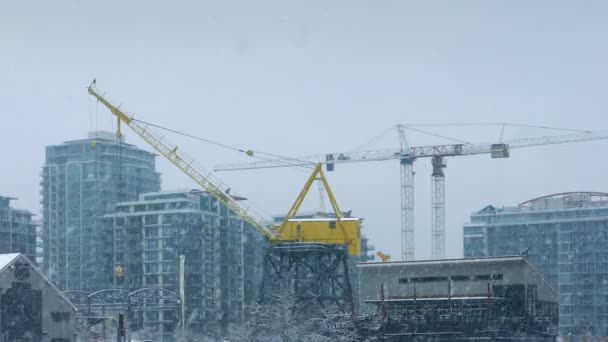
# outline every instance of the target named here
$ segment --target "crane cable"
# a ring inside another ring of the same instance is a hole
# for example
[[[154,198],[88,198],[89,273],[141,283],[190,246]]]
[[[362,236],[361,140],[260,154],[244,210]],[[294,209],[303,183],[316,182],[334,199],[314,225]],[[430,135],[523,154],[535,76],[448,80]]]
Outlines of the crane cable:
[[[437,137],[457,142],[469,145],[472,143],[465,141],[449,137],[435,133],[415,128],[412,127],[408,125],[403,125],[404,128],[428,135]]]
[[[290,157],[286,157],[274,154],[248,149],[247,150],[232,146],[216,141],[205,138],[200,137],[187,133],[163,126],[144,121],[139,119],[131,118],[131,120],[144,124],[163,130],[187,137],[193,139],[201,141],[220,147],[242,153],[244,153],[248,156],[259,159],[267,161],[274,161],[274,158],[287,160],[300,163],[310,164],[311,166],[299,165],[297,166],[309,169],[314,169],[314,163],[307,162],[296,158]],[[272,158],[267,158],[262,157],[255,155],[257,154],[268,156]]]
[[[566,131],[582,133],[589,133],[593,131],[576,129],[558,127],[554,127],[538,125],[524,124],[509,123],[503,122],[492,122],[484,123],[474,122],[472,123],[457,123],[435,124],[411,124],[405,126],[414,127],[438,127],[461,126],[511,126],[516,127],[537,128],[551,130]]]

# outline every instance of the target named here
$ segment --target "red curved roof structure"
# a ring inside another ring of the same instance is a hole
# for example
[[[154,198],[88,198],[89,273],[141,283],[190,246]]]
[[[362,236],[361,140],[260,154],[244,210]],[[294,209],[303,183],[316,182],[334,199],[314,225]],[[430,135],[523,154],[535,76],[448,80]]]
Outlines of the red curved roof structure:
[[[536,201],[551,198],[565,198],[574,195],[588,195],[592,198],[590,199],[597,198],[600,200],[608,200],[608,193],[602,192],[577,191],[579,192],[565,192],[552,194],[539,197],[528,200],[519,204],[518,206],[523,207],[527,206]]]

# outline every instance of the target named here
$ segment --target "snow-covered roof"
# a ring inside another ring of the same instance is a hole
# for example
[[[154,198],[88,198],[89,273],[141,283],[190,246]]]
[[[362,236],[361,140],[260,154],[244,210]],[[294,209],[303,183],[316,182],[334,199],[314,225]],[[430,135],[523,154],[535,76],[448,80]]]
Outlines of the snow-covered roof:
[[[4,271],[4,269],[14,262],[18,258],[20,257],[28,263],[40,277],[60,295],[76,312],[78,310],[71,301],[51,282],[46,278],[32,262],[24,255],[20,253],[10,253],[8,254],[0,254],[0,272]]]
[[[398,261],[382,262],[382,261],[358,263],[357,267],[392,267],[422,265],[430,265],[443,264],[447,265],[452,264],[488,263],[498,263],[518,261],[525,261],[525,256],[513,255],[511,256],[494,256],[488,257],[466,258],[442,259],[421,260],[407,261]]]
[[[295,218],[287,220],[290,222],[317,222],[332,221],[336,221],[338,220],[334,217],[328,217],[324,218]],[[339,220],[344,221],[358,221],[361,219],[357,218],[342,218]]]
[[[8,254],[0,254],[0,272],[6,268],[11,263],[21,254],[19,253],[10,253]]]

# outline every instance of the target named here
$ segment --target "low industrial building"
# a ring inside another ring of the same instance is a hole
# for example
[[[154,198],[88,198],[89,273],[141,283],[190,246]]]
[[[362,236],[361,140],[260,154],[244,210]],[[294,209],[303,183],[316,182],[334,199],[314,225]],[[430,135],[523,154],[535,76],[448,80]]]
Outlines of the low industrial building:
[[[382,318],[381,334],[386,341],[410,341],[414,339],[444,340],[449,341],[478,339],[497,340],[554,341],[557,335],[558,313],[558,294],[534,267],[522,256],[503,257],[435,260],[403,262],[375,262],[358,264],[361,274],[360,303],[362,310],[375,310]]]
[[[75,316],[76,316],[76,309],[38,270],[35,266],[25,255],[17,253],[10,254],[0,254],[0,341],[35,341],[68,342],[77,340]]]

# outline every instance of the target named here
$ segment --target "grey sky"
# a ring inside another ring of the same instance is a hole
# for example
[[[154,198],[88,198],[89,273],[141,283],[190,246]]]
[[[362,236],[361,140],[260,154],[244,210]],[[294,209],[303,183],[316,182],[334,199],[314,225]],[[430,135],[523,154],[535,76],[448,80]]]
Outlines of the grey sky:
[[[87,96],[85,88],[94,77],[110,98],[140,118],[241,147],[291,156],[352,149],[395,123],[492,122],[503,121],[585,129],[608,129],[606,110],[608,4],[603,1],[240,1],[94,1],[5,1],[0,4],[0,92],[3,157],[0,195],[19,197],[18,206],[39,212],[39,174],[44,158],[44,145],[85,137],[89,129],[113,129],[109,113]],[[446,172],[447,228],[447,257],[462,255],[462,223],[468,220],[469,213],[486,205],[514,205],[532,197],[569,190],[607,190],[605,152],[608,141],[514,151],[509,160],[490,160],[489,156],[466,157],[449,160]],[[397,162],[344,166],[329,177],[341,205],[366,218],[366,233],[380,250],[399,256],[399,195]],[[290,169],[220,174],[220,178],[273,214],[287,210],[308,175]],[[427,159],[416,163],[416,245],[418,258],[430,257],[430,166]],[[192,141],[171,137],[209,169],[215,164],[246,160],[243,156]],[[497,139],[499,130],[449,128],[437,132],[473,141]],[[158,161],[165,189],[189,187],[194,185],[164,160]],[[410,134],[410,145],[441,143],[446,141]],[[507,138],[548,133],[530,130],[506,130]],[[145,147],[144,143],[127,130],[127,141]]]

